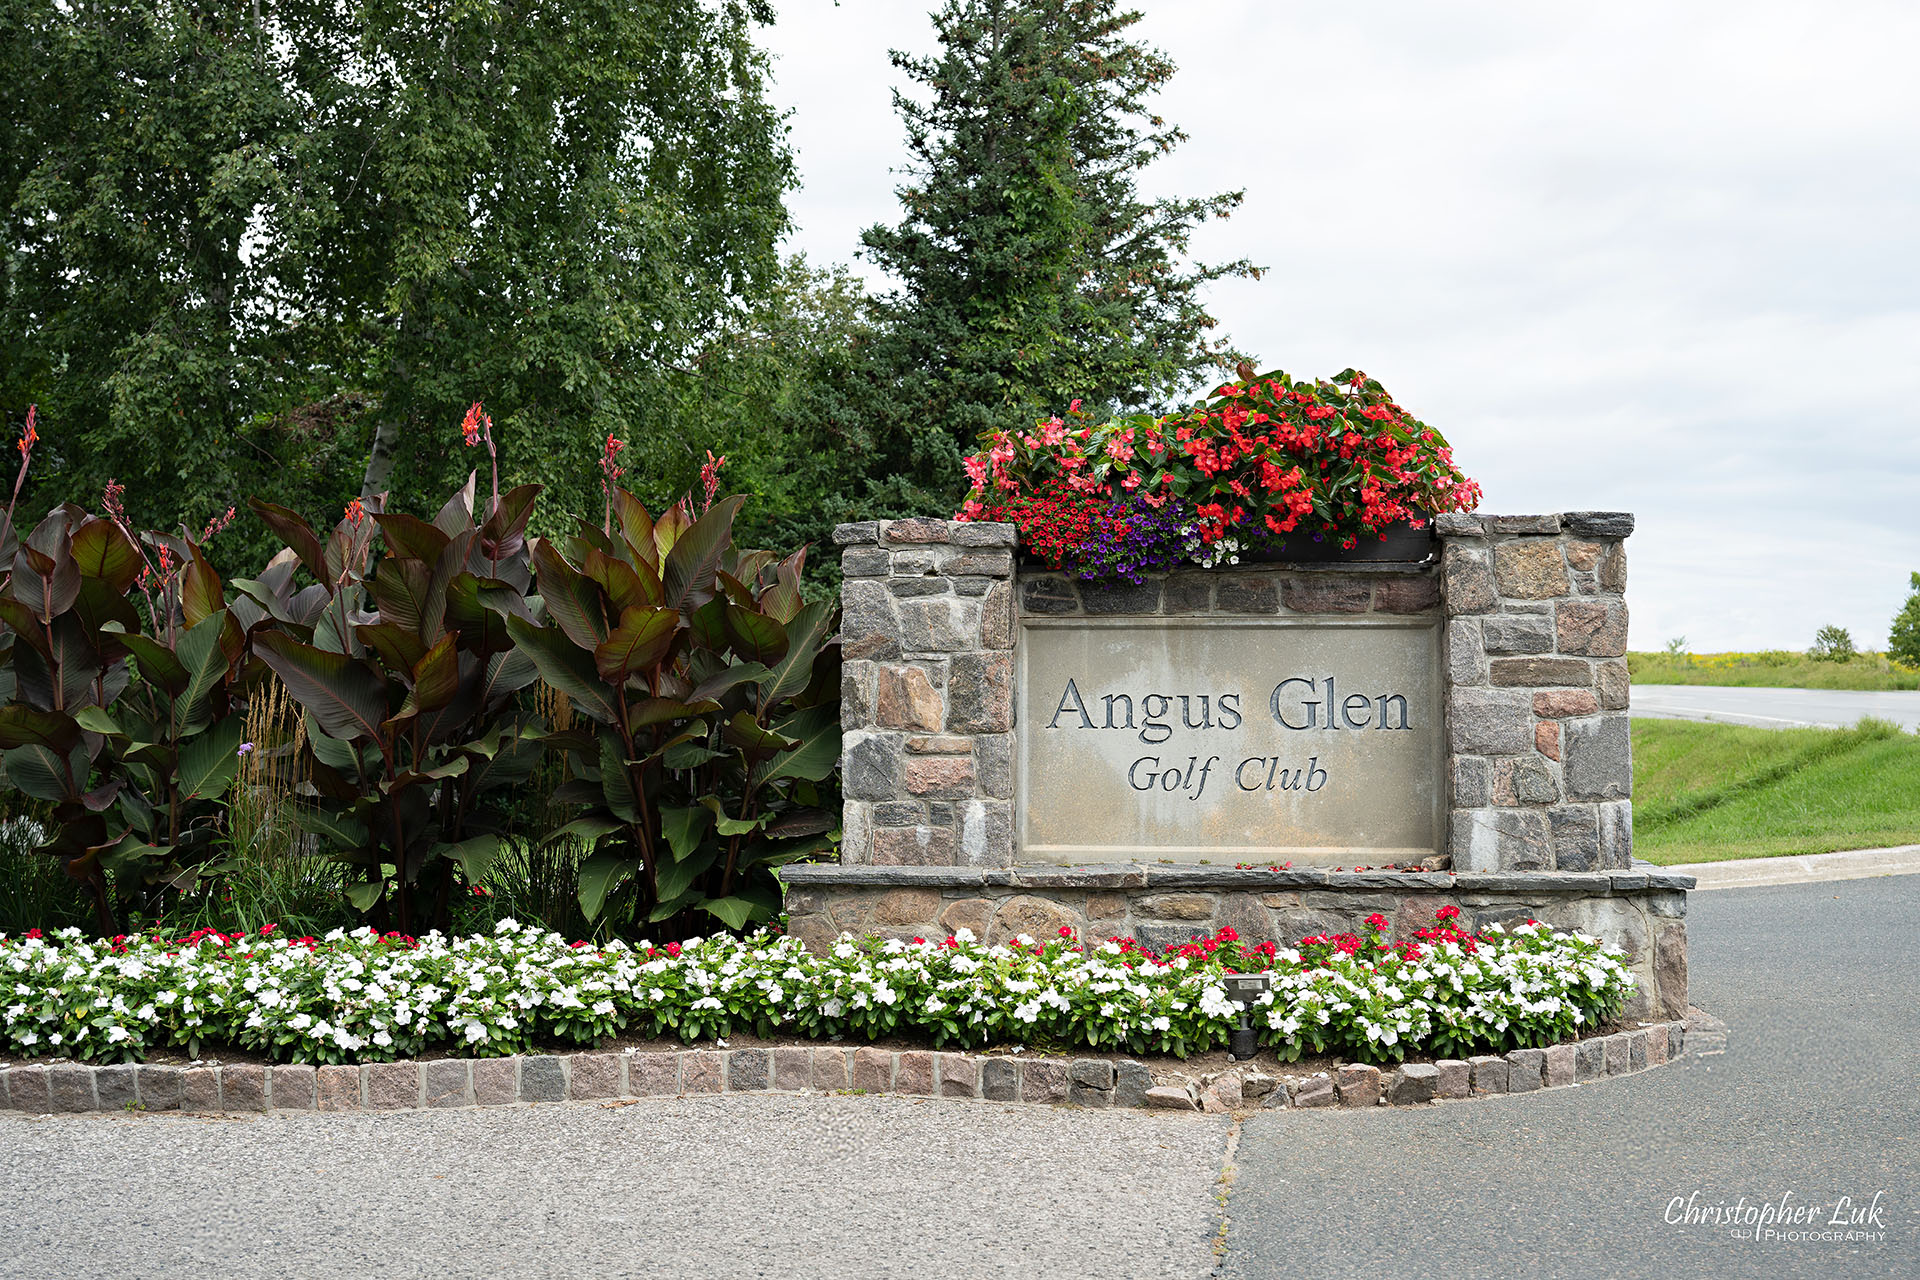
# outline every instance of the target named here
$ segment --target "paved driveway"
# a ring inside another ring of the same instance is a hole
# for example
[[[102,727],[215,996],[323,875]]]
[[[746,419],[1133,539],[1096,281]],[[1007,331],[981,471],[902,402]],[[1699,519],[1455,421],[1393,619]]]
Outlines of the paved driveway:
[[[1920,876],[1731,890],[1692,897],[1689,923],[1694,1000],[1730,1024],[1727,1052],[1633,1076],[1552,1092],[1413,1110],[1263,1113],[1243,1129],[1230,1208],[1228,1277],[1374,1277],[1417,1274],[1476,1277],[1920,1276],[1920,976],[1907,951],[1920,900]],[[1867,1207],[1878,1194],[1882,1240],[1860,1242],[1735,1240],[1731,1228],[1667,1222],[1673,1202],[1821,1205],[1822,1230],[1839,1198]]]
[[[1732,1025],[1726,1054],[1573,1089],[1411,1110],[1260,1113],[1235,1132],[1225,1119],[887,1098],[739,1096],[382,1115],[0,1117],[0,1276],[22,1280],[84,1275],[268,1277],[973,1276],[1099,1277],[1580,1276],[1920,1276],[1920,979],[1906,949],[1920,905],[1920,875],[1720,892],[1693,899],[1695,998]],[[1666,1223],[1669,1204],[1697,1194],[1696,1202],[1879,1203],[1878,1241],[1759,1244],[1731,1239],[1729,1229]],[[1235,1143],[1224,1260],[1215,1258],[1221,1220],[1216,1189],[1230,1143]]]
[[[1911,731],[1920,729],[1920,691],[1892,691],[1882,692],[1704,686],[1634,684],[1631,696],[1631,715],[1636,717],[1689,719],[1777,728],[1808,727],[1848,727],[1867,715],[1891,721]]]

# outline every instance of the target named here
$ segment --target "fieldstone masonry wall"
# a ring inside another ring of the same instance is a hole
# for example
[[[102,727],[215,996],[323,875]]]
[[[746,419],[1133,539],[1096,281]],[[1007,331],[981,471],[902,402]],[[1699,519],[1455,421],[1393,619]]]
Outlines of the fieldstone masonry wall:
[[[842,525],[835,532],[843,551],[843,777],[845,798],[843,860],[844,864],[1009,866],[1013,861],[1013,527],[1008,525],[918,519]]]
[[[1446,901],[1462,906],[1476,926],[1528,917],[1594,934],[1626,951],[1642,984],[1631,1014],[1679,1017],[1687,1008],[1685,893],[1692,879],[1632,864],[1625,548],[1634,520],[1622,512],[1535,516],[1447,515],[1434,522],[1440,554],[1430,563],[1256,566],[1172,572],[1134,588],[1091,588],[1057,572],[1016,571],[1012,526],[922,519],[842,525],[844,844],[842,863],[787,869],[793,932],[815,946],[845,930],[914,936],[966,927],[991,939],[1070,927],[1090,935],[1128,934],[1159,945],[1231,924],[1244,935],[1285,938],[1352,929],[1376,909],[1412,929]],[[1203,614],[1429,615],[1440,632],[1448,798],[1443,871],[1354,873],[1322,868],[1259,870],[1141,863],[1055,867],[1019,866],[1014,819],[1014,652],[1022,617],[1180,616]]]
[[[1457,870],[1621,870],[1630,866],[1632,842],[1627,631],[1625,540],[1634,520],[1621,512],[1535,516],[1446,515],[1435,521],[1442,544],[1442,595],[1448,620],[1443,646],[1448,692],[1448,740],[1451,796],[1449,850]]]

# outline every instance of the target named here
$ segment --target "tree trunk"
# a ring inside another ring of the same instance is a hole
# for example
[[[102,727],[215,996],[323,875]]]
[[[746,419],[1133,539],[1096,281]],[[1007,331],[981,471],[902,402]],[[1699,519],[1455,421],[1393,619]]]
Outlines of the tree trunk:
[[[359,496],[365,499],[386,490],[394,462],[394,452],[397,446],[400,428],[398,422],[389,417],[378,421]]]

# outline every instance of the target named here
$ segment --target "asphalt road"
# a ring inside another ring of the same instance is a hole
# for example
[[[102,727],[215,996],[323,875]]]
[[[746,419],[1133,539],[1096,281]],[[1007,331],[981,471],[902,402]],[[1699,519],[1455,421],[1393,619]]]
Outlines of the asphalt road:
[[[1868,716],[1892,721],[1909,730],[1920,730],[1920,691],[1849,691],[1778,688],[1634,684],[1630,695],[1632,717],[1689,719],[1775,728],[1812,727],[1847,727]]]
[[[1260,1113],[1235,1130],[1224,1118],[1087,1111],[894,1098],[738,1096],[381,1115],[0,1117],[0,1276],[276,1277],[973,1276],[1007,1273],[1042,1277],[1635,1276],[1917,1276],[1920,1263],[1920,977],[1904,949],[1920,906],[1920,875],[1727,891],[1693,899],[1695,999],[1731,1024],[1727,1053],[1576,1089],[1407,1110]],[[1669,1204],[1697,1194],[1696,1205],[1788,1200],[1789,1206],[1878,1201],[1881,1238],[1863,1243],[1737,1241],[1726,1227],[1667,1223]],[[1218,1256],[1222,1164],[1232,1167],[1224,1258]]]
[[[1573,1089],[1413,1110],[1262,1113],[1243,1128],[1230,1204],[1228,1277],[1442,1275],[1462,1277],[1912,1277],[1920,1274],[1920,977],[1906,949],[1920,904],[1920,876],[1728,890],[1691,898],[1689,923],[1693,999],[1730,1025],[1726,1053]],[[1737,1241],[1729,1227],[1668,1222],[1674,1202],[1817,1205],[1822,1231],[1840,1197],[1868,1206],[1878,1193],[1883,1238],[1874,1242]]]

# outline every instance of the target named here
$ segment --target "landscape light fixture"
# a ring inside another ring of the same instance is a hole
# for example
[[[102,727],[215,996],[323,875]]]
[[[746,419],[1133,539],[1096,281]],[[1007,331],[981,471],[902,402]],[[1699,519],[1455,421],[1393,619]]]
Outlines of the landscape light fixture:
[[[1272,989],[1272,975],[1268,972],[1247,974],[1228,974],[1225,979],[1227,998],[1239,1007],[1239,1025],[1230,1033],[1229,1054],[1231,1059],[1237,1061],[1250,1060],[1257,1053],[1257,1036],[1251,1022],[1249,1007],[1263,994]]]

